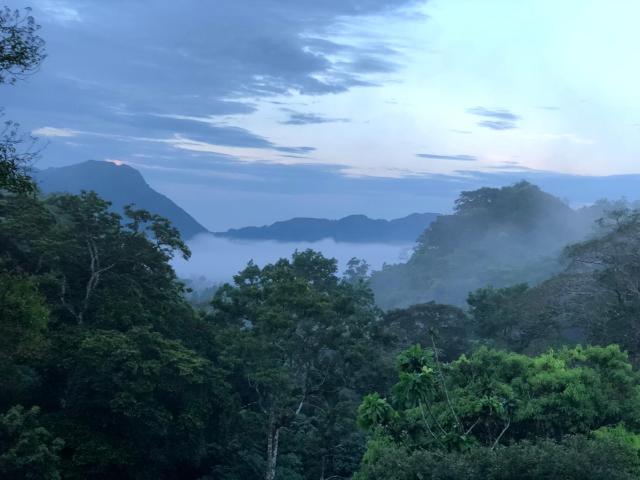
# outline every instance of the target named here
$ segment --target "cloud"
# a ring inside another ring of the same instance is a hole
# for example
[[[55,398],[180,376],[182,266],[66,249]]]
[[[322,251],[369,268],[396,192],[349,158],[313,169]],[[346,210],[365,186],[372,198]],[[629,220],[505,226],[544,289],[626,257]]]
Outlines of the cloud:
[[[40,1],[34,13],[44,23],[61,18],[77,18],[81,11],[83,21],[48,29],[48,37],[56,46],[56,61],[46,63],[52,74],[62,73],[92,79],[105,88],[116,88],[121,97],[160,98],[175,105],[180,100],[189,105],[205,102],[289,94],[296,92],[314,95],[343,92],[355,86],[372,85],[366,75],[392,72],[399,67],[392,59],[399,54],[390,48],[377,48],[377,38],[333,38],[330,33],[339,33],[338,24],[347,24],[355,18],[392,12],[419,3],[415,0],[258,0],[207,2],[188,0],[177,2],[154,2],[150,0],[96,2],[92,0],[75,0],[72,9],[61,1]]]
[[[500,163],[496,165],[490,165],[486,167],[487,169],[505,172],[536,172],[536,169],[531,168],[521,165],[517,162],[511,161],[506,161]]]
[[[479,106],[467,109],[467,112],[474,115],[493,118],[508,121],[515,121],[521,118],[519,116],[507,110],[503,109],[488,109],[484,107]]]
[[[131,159],[140,154],[156,161],[163,157],[176,168],[194,155],[226,155],[237,162],[256,161],[284,162],[283,154],[305,158],[316,150],[312,144],[273,139],[244,122],[242,116],[254,114],[272,100],[303,111],[312,101],[298,98],[299,94],[316,96],[344,92],[356,87],[379,85],[390,80],[404,58],[386,34],[368,26],[368,16],[393,16],[422,2],[415,0],[242,0],[159,2],[148,0],[114,0],[106,2],[91,0],[34,0],[34,15],[46,34],[48,56],[45,68],[3,100],[3,106],[19,113],[22,126],[52,140],[43,159],[49,165],[105,158]],[[290,111],[284,121],[289,125],[350,121],[320,114]],[[73,145],[66,143],[64,137],[75,137]]]
[[[123,120],[135,126],[145,129],[152,129],[155,133],[164,132],[176,135],[188,136],[200,141],[222,146],[269,149],[275,148],[274,144],[266,138],[241,127],[225,125],[221,125],[211,118],[204,118],[179,115],[157,115],[142,114],[124,116]]]
[[[344,123],[349,122],[349,119],[343,118],[331,118],[320,115],[319,114],[309,113],[292,112],[287,120],[279,123],[287,125],[304,125],[313,124],[336,123]]]
[[[455,161],[465,161],[469,162],[478,161],[476,156],[460,154],[461,155],[444,155],[428,153],[420,153],[415,156],[422,158],[438,160]]]
[[[78,136],[81,132],[74,130],[66,128],[46,127],[42,127],[32,131],[32,134],[36,136],[49,137],[73,137]]]
[[[370,55],[364,55],[351,62],[341,64],[348,70],[352,72],[365,73],[389,73],[394,71],[398,68],[397,64],[386,59]]]
[[[81,22],[82,20],[81,16],[78,10],[70,6],[66,2],[51,0],[40,0],[38,7],[47,13],[51,19],[62,24],[73,22]]]
[[[507,130],[516,128],[516,124],[513,122],[497,120],[483,120],[485,121],[478,122],[477,125],[494,130]]]
[[[280,152],[299,155],[309,154],[316,150],[316,148],[314,147],[303,146],[301,147],[277,147],[274,149]]]
[[[499,131],[503,130],[516,129],[516,122],[521,117],[505,109],[490,109],[479,106],[471,108],[467,109],[467,113],[477,116],[489,118],[488,120],[484,120],[477,123],[481,127]]]

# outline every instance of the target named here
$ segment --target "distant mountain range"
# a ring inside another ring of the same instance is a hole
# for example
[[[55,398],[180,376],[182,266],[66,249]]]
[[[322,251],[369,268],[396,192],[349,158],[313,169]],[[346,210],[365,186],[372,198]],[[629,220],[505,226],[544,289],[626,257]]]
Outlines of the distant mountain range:
[[[123,207],[128,204],[134,204],[138,208],[144,209],[169,219],[172,223],[181,233],[184,239],[188,239],[200,233],[206,233],[207,229],[199,223],[184,210],[167,197],[154,190],[148,185],[139,171],[126,165],[117,165],[111,162],[99,161],[87,161],[82,163],[56,168],[51,168],[35,172],[35,178],[43,193],[72,193],[76,194],[83,190],[93,190],[105,199],[111,202],[114,211],[122,213]]]
[[[125,205],[133,204],[137,207],[168,218],[187,240],[201,233],[208,233],[207,229],[171,200],[153,189],[148,185],[139,171],[125,164],[119,165],[111,162],[99,161],[87,161],[81,163],[63,167],[51,168],[35,172],[34,176],[43,193],[78,193],[83,190],[93,190],[103,198],[111,202],[114,211],[121,213]],[[403,218],[391,220],[370,219],[364,215],[351,215],[338,220],[333,220],[314,218],[295,218],[285,221],[280,221],[268,226],[233,229],[215,234],[220,237],[247,240],[272,240],[281,242],[316,241],[329,238],[339,242],[370,243],[413,243],[428,226],[439,216],[435,213],[416,213]]]
[[[283,242],[291,242],[302,241],[311,242],[329,238],[339,242],[366,243],[399,243],[414,242],[434,220],[438,217],[438,213],[415,213],[405,217],[392,220],[372,219],[364,215],[352,215],[336,220],[313,218],[295,218],[284,221],[280,221],[268,226],[239,228],[217,233],[217,236],[234,239],[253,240],[273,240]]]

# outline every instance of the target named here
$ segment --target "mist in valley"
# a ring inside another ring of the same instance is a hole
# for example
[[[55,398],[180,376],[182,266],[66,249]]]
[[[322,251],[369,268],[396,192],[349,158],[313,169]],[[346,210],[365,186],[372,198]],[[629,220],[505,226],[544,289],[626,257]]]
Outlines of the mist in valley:
[[[293,252],[311,249],[318,251],[327,257],[337,259],[340,274],[344,271],[349,260],[354,257],[365,260],[373,270],[380,270],[384,264],[393,264],[405,262],[410,258],[414,245],[403,243],[394,244],[337,242],[331,239],[326,239],[316,242],[247,241],[226,239],[209,234],[202,234],[195,237],[188,242],[192,255],[188,261],[177,257],[172,263],[180,278],[187,280],[192,288],[206,288],[214,284],[232,281],[233,277],[251,261],[261,267],[282,258],[290,257]]]

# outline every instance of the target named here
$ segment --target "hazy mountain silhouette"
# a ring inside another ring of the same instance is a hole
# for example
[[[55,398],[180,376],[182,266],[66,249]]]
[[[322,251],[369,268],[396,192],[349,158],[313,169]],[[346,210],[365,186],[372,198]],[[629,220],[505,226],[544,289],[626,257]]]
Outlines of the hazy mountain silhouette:
[[[144,209],[167,218],[181,233],[184,238],[188,239],[207,230],[184,210],[167,197],[152,189],[137,170],[127,165],[117,165],[111,162],[99,161],[88,161],[64,167],[46,169],[35,173],[35,177],[43,193],[78,193],[83,190],[93,190],[105,199],[111,202],[114,210],[121,213],[124,206],[128,204],[134,204],[138,208]]]
[[[313,218],[294,218],[289,220],[277,222],[267,226],[233,229],[215,234],[219,236],[234,239],[255,240],[274,240],[283,242],[306,241],[317,241],[328,238],[341,242],[374,243],[399,243],[414,242],[433,221],[438,217],[438,213],[415,213],[406,217],[392,220],[372,219],[364,215],[352,215],[336,220]]]
[[[484,286],[504,287],[522,282],[534,285],[548,278],[561,269],[560,255],[566,245],[582,240],[593,231],[596,219],[615,205],[603,201],[589,207],[573,209],[559,199],[543,191],[535,185],[523,181],[510,186],[499,188],[484,188],[461,193],[452,214],[439,216],[421,235],[410,259],[405,263],[385,266],[381,271],[374,272],[371,278],[371,285],[379,305],[386,309],[397,308],[430,301],[464,306],[468,293]]]

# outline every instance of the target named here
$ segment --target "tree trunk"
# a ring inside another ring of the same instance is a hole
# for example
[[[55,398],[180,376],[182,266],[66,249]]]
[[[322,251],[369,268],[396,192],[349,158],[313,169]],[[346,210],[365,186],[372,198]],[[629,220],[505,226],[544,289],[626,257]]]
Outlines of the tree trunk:
[[[276,475],[276,467],[277,463],[278,447],[280,428],[276,426],[276,422],[271,418],[269,425],[267,449],[267,467],[265,477],[266,480],[274,480]]]
[[[326,456],[323,455],[322,458],[322,463],[320,480],[325,480],[325,464]]]

